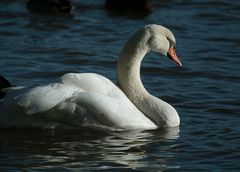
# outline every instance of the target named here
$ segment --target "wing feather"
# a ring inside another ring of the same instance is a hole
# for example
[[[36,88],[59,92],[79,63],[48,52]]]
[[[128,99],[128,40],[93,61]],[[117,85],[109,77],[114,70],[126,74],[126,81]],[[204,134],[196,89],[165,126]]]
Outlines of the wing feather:
[[[69,98],[73,95],[76,90],[63,84],[55,83],[54,84],[44,85],[46,86],[41,86],[33,88],[26,92],[16,97],[15,98],[18,105],[22,107],[26,113],[32,115],[32,114],[41,113],[47,111],[62,102]]]

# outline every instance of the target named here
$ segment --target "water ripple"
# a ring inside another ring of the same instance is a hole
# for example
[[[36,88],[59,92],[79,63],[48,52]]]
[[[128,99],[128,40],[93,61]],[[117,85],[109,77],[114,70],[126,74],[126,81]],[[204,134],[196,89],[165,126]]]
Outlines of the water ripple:
[[[31,14],[25,7],[27,1],[3,0],[0,4],[0,50],[1,54],[0,63],[0,74],[3,75],[16,85],[25,85],[29,86],[47,83],[67,72],[94,72],[99,73],[115,81],[116,77],[116,62],[122,48],[129,36],[141,26],[152,23],[165,25],[173,31],[176,37],[178,54],[184,64],[182,68],[177,67],[167,59],[151,52],[142,65],[141,75],[144,85],[149,92],[173,105],[177,110],[181,118],[181,126],[175,130],[169,131],[158,130],[145,132],[141,131],[121,133],[107,133],[85,129],[74,131],[62,131],[4,130],[0,129],[0,170],[5,171],[119,171],[125,170],[130,171],[236,171],[240,170],[239,161],[239,119],[239,94],[240,69],[239,48],[240,43],[239,36],[239,2],[223,0],[215,1],[202,0],[182,1],[154,1],[154,10],[152,14],[146,17],[120,16],[112,16],[104,11],[103,1],[93,1],[75,2],[77,8],[71,17],[40,15]]]

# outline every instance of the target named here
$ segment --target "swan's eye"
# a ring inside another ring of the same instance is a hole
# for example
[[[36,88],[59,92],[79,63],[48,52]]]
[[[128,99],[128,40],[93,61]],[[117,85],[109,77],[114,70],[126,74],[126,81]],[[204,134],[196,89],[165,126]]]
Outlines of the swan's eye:
[[[169,48],[174,47],[174,49],[176,49],[176,45],[175,44],[171,39],[167,38],[169,42]]]

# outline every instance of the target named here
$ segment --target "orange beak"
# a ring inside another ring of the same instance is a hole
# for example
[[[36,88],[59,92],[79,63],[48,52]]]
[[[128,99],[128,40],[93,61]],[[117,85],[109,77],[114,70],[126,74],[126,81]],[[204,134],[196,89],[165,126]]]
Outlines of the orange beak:
[[[177,56],[176,52],[174,47],[170,47],[168,51],[168,56],[170,59],[174,61],[174,63],[180,66],[182,66],[182,64],[178,57]]]

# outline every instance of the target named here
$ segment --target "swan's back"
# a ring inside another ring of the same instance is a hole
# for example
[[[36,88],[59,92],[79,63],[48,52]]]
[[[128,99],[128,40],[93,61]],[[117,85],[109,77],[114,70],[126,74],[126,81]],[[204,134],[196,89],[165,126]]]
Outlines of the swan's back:
[[[8,93],[4,99],[4,106],[11,111],[21,108],[28,114],[33,114],[46,112],[60,103],[70,98],[79,93],[84,92],[96,93],[100,95],[109,96],[115,98],[125,99],[125,95],[119,90],[119,88],[108,79],[100,75],[92,73],[76,74],[78,73],[68,73],[59,78],[57,82],[31,88],[24,87],[17,89],[9,89]]]
[[[123,99],[125,102],[126,97],[124,93],[111,81],[107,78],[101,75],[94,73],[84,73],[80,74],[76,73],[70,73],[63,75],[60,79],[60,80],[63,84],[71,87],[72,88],[80,89],[82,91],[90,92],[112,97],[112,98]]]

